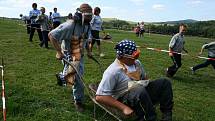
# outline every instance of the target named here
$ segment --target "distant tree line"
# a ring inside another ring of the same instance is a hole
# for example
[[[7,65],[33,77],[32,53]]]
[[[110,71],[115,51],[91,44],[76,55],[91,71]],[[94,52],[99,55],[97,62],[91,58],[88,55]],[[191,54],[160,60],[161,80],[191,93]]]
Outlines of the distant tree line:
[[[131,24],[126,21],[120,20],[111,20],[107,22],[105,20],[103,23],[103,28],[108,29],[112,29],[127,30],[132,30],[130,29],[136,25],[132,24]]]
[[[201,21],[193,23],[188,23],[188,28],[186,34],[187,35],[203,37],[210,38],[215,38],[215,20],[211,20],[213,21]],[[163,34],[172,35],[178,32],[178,30],[179,24],[149,24],[145,25],[145,32],[155,33],[159,34]],[[103,27],[106,29],[115,29],[126,30],[133,31],[136,26],[136,24],[131,24],[126,21],[120,20],[111,20],[111,21],[103,23]]]

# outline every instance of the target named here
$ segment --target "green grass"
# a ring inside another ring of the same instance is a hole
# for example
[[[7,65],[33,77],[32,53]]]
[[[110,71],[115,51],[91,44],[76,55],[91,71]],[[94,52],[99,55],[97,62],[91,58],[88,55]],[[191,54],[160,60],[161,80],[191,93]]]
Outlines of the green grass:
[[[21,26],[15,21],[10,21],[0,20],[0,56],[4,57],[5,67],[5,78],[6,82],[5,86],[6,90],[7,120],[10,121],[85,121],[93,121],[93,104],[86,93],[85,103],[86,105],[86,111],[83,113],[77,113],[74,108],[73,104],[73,100],[71,97],[71,88],[69,87],[63,88],[56,85],[55,73],[56,73],[62,70],[62,66],[60,62],[55,59],[55,51],[52,47],[48,50],[44,48],[40,48],[39,45],[38,35],[35,35],[32,43],[28,42],[28,35],[26,34],[25,27]],[[174,95],[174,103],[175,101],[173,116],[174,121],[215,121],[215,76],[214,70],[211,66],[207,68],[200,70],[193,76],[188,68],[204,61],[203,60],[188,56],[183,56],[183,65],[172,80]],[[172,63],[167,53],[162,53],[148,50],[141,48],[141,55],[140,59],[143,63],[150,79],[155,79],[160,77],[164,77],[164,69],[172,64]],[[159,48],[167,49],[171,36],[167,36],[151,34],[152,35],[145,34],[144,39],[135,37],[134,33],[122,31],[111,30],[107,30],[113,37],[114,43],[126,38],[135,40],[138,45],[146,45]],[[93,61],[85,57],[85,74],[84,78],[87,84],[98,81],[102,78],[98,65]],[[211,40],[203,38],[193,37],[186,37],[186,47],[189,51],[189,55],[196,55],[204,42],[210,42]],[[103,68],[107,68],[109,64],[111,64],[115,58],[114,44],[108,43],[102,43],[103,49],[106,56],[103,58],[96,57],[102,64]],[[105,120],[114,121],[115,119],[107,115],[103,118],[102,116],[105,112],[97,106],[97,119],[103,121]],[[205,57],[208,54],[204,53]],[[0,100],[0,106],[2,103]]]

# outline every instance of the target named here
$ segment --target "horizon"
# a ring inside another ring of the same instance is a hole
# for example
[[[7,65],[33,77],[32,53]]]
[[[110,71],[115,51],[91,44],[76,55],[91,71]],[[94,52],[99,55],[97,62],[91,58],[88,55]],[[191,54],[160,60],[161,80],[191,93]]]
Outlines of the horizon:
[[[213,7],[215,1],[209,0],[190,0],[172,1],[168,0],[164,1],[160,0],[153,1],[145,0],[118,0],[118,2],[122,4],[116,4],[114,0],[104,1],[106,0],[95,1],[97,0],[72,0],[63,2],[58,0],[4,0],[0,0],[0,10],[8,12],[0,12],[0,16],[4,17],[13,18],[20,18],[18,14],[28,15],[30,10],[32,10],[31,6],[34,1],[38,4],[38,9],[43,6],[46,8],[46,14],[48,14],[54,7],[58,7],[58,11],[62,16],[66,16],[70,13],[74,14],[76,8],[80,6],[80,4],[85,3],[91,4],[92,8],[97,7],[97,6],[101,8],[101,18],[115,18],[121,20],[136,22],[144,21],[145,22],[161,22],[174,21],[185,20],[190,19],[200,21],[204,21],[215,20],[215,15],[214,17],[213,11],[215,11],[215,7]]]

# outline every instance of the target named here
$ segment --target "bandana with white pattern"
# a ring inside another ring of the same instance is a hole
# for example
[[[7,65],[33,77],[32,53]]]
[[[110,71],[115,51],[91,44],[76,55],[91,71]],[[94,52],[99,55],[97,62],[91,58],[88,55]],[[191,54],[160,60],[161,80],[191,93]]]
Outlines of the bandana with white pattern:
[[[123,40],[119,42],[115,47],[117,55],[117,56],[121,57],[119,56],[131,57],[132,59],[132,56],[133,52],[137,51],[137,48],[135,42],[134,42],[130,40]]]

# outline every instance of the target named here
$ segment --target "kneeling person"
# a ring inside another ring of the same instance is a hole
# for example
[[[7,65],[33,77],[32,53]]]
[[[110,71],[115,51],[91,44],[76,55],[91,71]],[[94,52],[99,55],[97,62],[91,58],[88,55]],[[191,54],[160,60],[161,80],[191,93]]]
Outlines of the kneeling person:
[[[164,78],[157,79],[152,81],[146,80],[147,78],[145,72],[141,63],[138,59],[140,52],[136,47],[135,42],[128,40],[123,40],[117,44],[115,48],[117,57],[115,60],[105,71],[96,93],[96,100],[101,103],[117,108],[123,112],[124,114],[128,116],[135,112],[138,118],[138,121],[152,121],[156,120],[156,115],[155,111],[154,104],[159,103],[160,105],[160,109],[162,113],[162,121],[172,121],[173,96],[172,89],[170,81]]]

